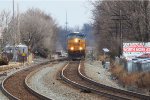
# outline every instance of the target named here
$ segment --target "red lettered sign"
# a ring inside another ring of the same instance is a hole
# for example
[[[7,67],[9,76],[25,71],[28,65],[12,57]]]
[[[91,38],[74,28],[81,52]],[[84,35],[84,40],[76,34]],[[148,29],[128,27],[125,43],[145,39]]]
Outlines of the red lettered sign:
[[[130,58],[131,57],[132,58],[140,56],[147,53],[150,53],[150,42],[145,43],[141,42],[136,42],[134,43],[123,43],[123,54],[126,58]]]
[[[137,45],[133,44],[128,45],[130,46],[123,47],[123,51],[126,52],[150,52],[150,47],[148,47],[143,44],[144,45],[140,44],[135,44]]]

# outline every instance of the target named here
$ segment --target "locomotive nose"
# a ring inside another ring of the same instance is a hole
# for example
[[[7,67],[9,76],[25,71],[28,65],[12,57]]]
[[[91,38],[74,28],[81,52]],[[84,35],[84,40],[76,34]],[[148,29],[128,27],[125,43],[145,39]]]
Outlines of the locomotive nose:
[[[70,59],[80,59],[85,57],[85,49],[86,45],[85,36],[83,34],[79,33],[78,34],[74,33],[70,33],[68,36],[67,42],[68,56]]]

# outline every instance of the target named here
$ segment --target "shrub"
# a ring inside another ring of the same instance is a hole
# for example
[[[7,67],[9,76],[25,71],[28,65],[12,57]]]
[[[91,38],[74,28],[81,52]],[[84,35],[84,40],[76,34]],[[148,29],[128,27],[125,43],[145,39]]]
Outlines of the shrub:
[[[111,59],[115,60],[116,55],[118,55],[118,52],[115,51],[117,50],[113,51],[112,51],[107,54],[109,54]]]
[[[124,76],[125,71],[123,67],[124,66],[119,65],[115,65],[112,67],[111,68],[112,75],[116,76],[118,78]]]
[[[136,85],[137,79],[139,78],[139,74],[137,73],[133,73],[131,74],[126,74],[126,76],[122,78],[123,83],[127,85]]]
[[[138,87],[146,88],[150,88],[150,72],[142,72],[144,73],[140,73],[138,79],[137,78],[137,83]]]
[[[0,59],[0,65],[8,65],[9,61],[8,57],[6,56],[1,56]]]
[[[116,76],[123,85],[134,86],[136,86],[140,88],[150,88],[150,72],[146,72],[136,73],[132,73],[128,74],[126,70],[125,72],[125,69],[120,65],[115,64],[115,65],[112,66],[110,70],[112,74],[112,75]]]
[[[13,56],[13,53],[10,53],[4,52],[0,55],[3,57],[7,57],[9,61],[12,60]]]
[[[143,83],[145,87],[149,87],[150,89],[150,72],[147,73],[146,72],[143,78]]]

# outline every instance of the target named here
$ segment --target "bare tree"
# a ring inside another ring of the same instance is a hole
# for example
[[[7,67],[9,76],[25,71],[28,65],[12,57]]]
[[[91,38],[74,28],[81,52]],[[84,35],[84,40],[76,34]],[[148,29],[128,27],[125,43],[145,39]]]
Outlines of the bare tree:
[[[56,35],[55,35],[57,31],[57,26],[55,22],[50,15],[46,14],[42,11],[38,9],[30,9],[25,12],[25,13],[20,16],[20,28],[21,38],[22,42],[28,41],[26,42],[27,44],[27,46],[28,44],[32,52],[38,51],[39,52],[45,56],[47,56],[47,52],[49,52],[53,50],[55,45],[55,44],[54,40],[55,42]]]
[[[123,41],[147,41],[145,42],[149,41],[149,35],[150,29],[149,31],[150,25],[149,26],[150,18],[150,1],[144,0],[138,0],[124,1],[120,0],[116,1],[117,0],[107,1],[100,1],[100,0],[93,3],[93,4],[95,8],[93,11],[93,16],[94,22],[93,26],[94,28],[94,32],[97,38],[97,46],[99,51],[102,50],[103,47],[107,47],[117,55],[119,55],[118,48],[120,44],[119,41],[120,43],[119,39],[122,34],[123,38]],[[122,21],[121,24],[121,31],[120,28],[120,22],[119,20],[122,20]],[[119,16],[120,12],[121,10],[121,16]],[[125,19],[127,20],[123,20],[121,19]]]
[[[10,15],[10,11],[7,11],[3,10],[2,12],[1,10],[0,17],[0,26],[5,27],[7,27],[9,22],[10,22],[11,16]]]
[[[2,44],[3,46],[7,44],[8,43],[8,39],[9,41],[11,36],[9,33],[8,27],[11,21],[11,18],[10,11],[3,10],[2,12],[1,10],[0,17],[0,25],[3,29],[2,38]]]

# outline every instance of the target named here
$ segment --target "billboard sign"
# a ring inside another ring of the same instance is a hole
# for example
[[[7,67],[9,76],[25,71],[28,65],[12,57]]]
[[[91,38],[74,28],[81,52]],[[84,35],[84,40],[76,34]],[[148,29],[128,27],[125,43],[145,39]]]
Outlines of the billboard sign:
[[[150,42],[145,42],[147,43],[141,42],[136,42],[132,43],[134,42],[130,43],[129,42],[127,43],[123,43],[123,56],[128,59],[131,59],[142,55],[146,53],[150,53]]]

